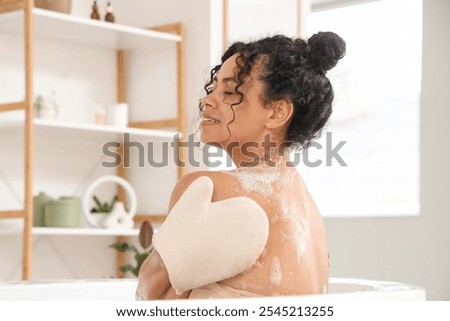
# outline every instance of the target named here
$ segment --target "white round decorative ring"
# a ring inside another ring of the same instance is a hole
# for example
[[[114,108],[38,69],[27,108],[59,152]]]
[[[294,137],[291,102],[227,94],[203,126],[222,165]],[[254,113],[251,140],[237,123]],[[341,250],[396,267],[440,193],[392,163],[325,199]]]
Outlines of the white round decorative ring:
[[[118,176],[112,175],[106,175],[108,176],[103,176],[95,180],[89,185],[85,191],[82,199],[82,203],[84,215],[89,224],[95,227],[103,227],[98,224],[98,221],[93,218],[93,215],[90,211],[90,201],[92,198],[92,194],[95,189],[100,185],[104,183],[117,183],[126,190],[127,196],[127,203],[129,207],[128,214],[132,219],[135,216],[137,208],[137,198],[134,190],[128,181]]]

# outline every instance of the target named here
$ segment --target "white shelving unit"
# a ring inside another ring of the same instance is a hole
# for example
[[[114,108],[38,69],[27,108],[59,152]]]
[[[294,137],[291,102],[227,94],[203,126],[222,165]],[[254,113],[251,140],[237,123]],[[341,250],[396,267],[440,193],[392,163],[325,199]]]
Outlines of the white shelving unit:
[[[114,50],[150,50],[166,46],[179,42],[183,39],[178,35],[127,26],[83,18],[36,8],[32,8],[34,23],[34,37],[39,39],[71,44]],[[21,35],[24,33],[23,23],[24,16],[23,11],[15,11],[6,13],[0,15],[0,31]]]
[[[61,228],[39,227],[32,227],[32,235],[49,235],[72,236],[135,236],[139,234],[139,229],[112,229],[90,228]],[[14,228],[9,229],[0,229],[0,234],[5,235],[15,235],[23,233],[22,229]]]
[[[25,110],[25,120],[0,122],[0,133],[15,134],[24,132],[25,146],[25,200],[23,210],[0,211],[0,219],[24,219],[23,230],[19,227],[0,230],[0,234],[23,234],[23,265],[22,278],[26,280],[31,277],[32,265],[32,236],[38,235],[119,236],[135,236],[140,232],[136,229],[122,230],[91,228],[53,228],[33,227],[33,183],[34,137],[56,136],[64,139],[119,140],[126,133],[136,136],[158,140],[172,140],[176,134],[185,134],[184,113],[184,86],[183,81],[184,39],[184,30],[182,24],[175,24],[148,29],[138,28],[78,17],[51,11],[34,8],[33,0],[0,0],[0,32],[23,37],[25,44],[25,101],[0,103],[0,111]],[[133,123],[129,123],[129,127],[121,128],[111,126],[66,122],[51,120],[34,119],[33,105],[34,101],[33,82],[33,39],[55,42],[61,44],[76,45],[108,50],[117,51],[117,102],[126,102],[126,94],[125,57],[127,52],[132,50],[149,51],[169,47],[175,48],[177,55],[177,117],[173,119],[157,120],[141,120]],[[143,216],[159,223],[164,216],[160,214],[150,216],[143,214],[134,216],[136,222],[144,221]],[[125,170],[119,166],[118,175],[125,177]],[[117,266],[123,263],[124,257],[118,257]],[[184,169],[178,167],[178,176],[183,175]],[[180,159],[184,159],[184,151],[179,149]],[[124,199],[124,193],[119,191],[119,201]]]
[[[77,138],[101,140],[105,141],[113,139],[118,139],[124,136],[123,134],[127,133],[133,136],[164,140],[172,139],[178,132],[173,130],[155,129],[145,129],[129,127],[123,128],[106,125],[102,125],[78,123],[62,122],[55,120],[34,119],[35,134],[45,136],[56,136],[66,139]],[[0,133],[5,132],[12,134],[16,134],[23,131],[23,121],[14,120],[16,121],[8,121],[0,122]]]

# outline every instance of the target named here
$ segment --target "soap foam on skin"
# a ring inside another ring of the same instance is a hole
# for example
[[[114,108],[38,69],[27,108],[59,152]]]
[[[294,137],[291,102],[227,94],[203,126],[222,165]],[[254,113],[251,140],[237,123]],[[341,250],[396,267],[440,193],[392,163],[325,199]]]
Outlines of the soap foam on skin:
[[[310,226],[308,218],[302,217],[302,213],[308,213],[309,209],[307,203],[307,190],[300,191],[302,196],[296,203],[289,202],[285,193],[279,193],[287,186],[296,186],[296,173],[282,173],[279,168],[241,168],[227,173],[235,178],[245,193],[256,192],[265,197],[267,204],[271,204],[277,208],[277,212],[270,216],[270,224],[274,224],[279,221],[290,222],[288,223],[292,228],[292,233],[286,233],[280,232],[280,239],[281,243],[286,242],[292,244],[296,259],[297,264],[301,264],[301,260],[307,249],[310,242]],[[255,264],[260,278],[273,286],[277,287],[281,284],[283,277],[283,273],[279,257],[273,257],[270,266],[268,275],[262,275],[263,267],[259,260]],[[265,247],[260,257],[264,257],[268,254]],[[292,272],[288,271],[286,276],[292,277]],[[321,291],[328,291],[325,285]]]
[[[252,168],[251,169],[241,168],[227,173],[231,175],[239,182],[242,188],[246,193],[255,192],[267,197],[275,193],[284,186],[291,184],[292,186],[295,179],[295,173],[289,173],[281,175],[279,168]],[[306,250],[310,237],[310,231],[309,222],[307,219],[300,217],[300,209],[298,205],[292,204],[290,206],[285,194],[282,193],[278,195],[280,207],[280,211],[279,215],[275,214],[271,217],[270,223],[273,224],[279,220],[290,221],[294,222],[294,232],[291,236],[281,232],[281,242],[287,241],[292,243],[295,249],[297,265],[300,261]],[[301,202],[302,206],[306,206],[306,200]],[[263,256],[267,253],[265,249],[261,255]],[[309,210],[306,208],[301,208],[306,212]],[[266,200],[271,203],[271,197]],[[305,197],[305,193],[301,194]]]
[[[307,245],[309,242],[310,234],[310,230],[309,223],[306,219],[298,218],[295,222],[295,229],[293,235],[288,235],[282,232],[281,233],[281,242],[289,241],[293,244],[295,249],[296,255],[297,264],[301,264],[300,263],[301,258],[306,251]]]
[[[284,218],[286,219],[291,217],[292,215],[290,210],[289,209],[288,204],[286,198],[287,197],[283,194],[281,194],[280,197],[281,214],[282,218]]]
[[[278,215],[276,215],[276,214],[272,216],[270,223],[272,223],[272,224],[276,222],[276,220],[277,222],[279,218]]]
[[[270,282],[272,285],[279,286],[281,282],[283,277],[280,261],[278,257],[273,257],[272,262],[270,269]]]
[[[295,223],[295,242],[297,257],[297,262],[299,263],[301,257],[305,253],[308,242],[309,244],[310,234],[310,230],[309,221],[303,218],[299,218]]]
[[[305,218],[301,217],[301,210],[307,212],[308,210],[305,206],[305,202],[302,202],[302,207],[295,204],[289,206],[284,193],[279,195],[281,209],[280,213],[280,217],[276,216],[280,220],[293,222],[294,228],[294,233],[288,235],[288,234],[281,232],[281,242],[290,242],[294,245],[296,256],[297,263],[300,264],[301,258],[305,252],[310,239],[310,228],[309,221]],[[272,218],[271,223],[275,222]]]
[[[272,183],[276,181],[280,178],[280,172],[278,168],[253,168],[249,170],[247,169],[238,169],[228,173],[238,180],[243,190],[248,193],[252,192],[256,192],[266,197],[274,193],[273,192]]]

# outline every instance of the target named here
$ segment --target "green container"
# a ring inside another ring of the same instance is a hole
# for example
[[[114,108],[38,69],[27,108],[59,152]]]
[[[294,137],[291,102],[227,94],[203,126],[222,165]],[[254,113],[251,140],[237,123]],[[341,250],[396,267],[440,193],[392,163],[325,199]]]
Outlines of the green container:
[[[47,227],[80,227],[80,215],[81,203],[79,197],[60,197],[57,201],[53,201],[46,204],[44,208],[44,225]]]
[[[45,226],[44,223],[44,209],[45,205],[52,201],[54,201],[54,199],[45,193],[41,191],[38,195],[33,198],[33,208],[34,206],[33,215],[33,225],[36,227],[41,227]]]

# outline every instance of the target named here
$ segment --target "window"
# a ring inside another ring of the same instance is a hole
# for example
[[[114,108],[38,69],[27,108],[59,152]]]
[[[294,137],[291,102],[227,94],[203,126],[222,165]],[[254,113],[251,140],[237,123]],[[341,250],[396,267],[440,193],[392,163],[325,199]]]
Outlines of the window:
[[[338,153],[348,166],[342,166],[333,160],[332,166],[326,166],[324,161],[319,167],[308,167],[301,163],[298,167],[323,216],[384,216],[417,215],[419,211],[419,111],[421,74],[422,4],[420,0],[385,0],[312,12],[308,18],[308,37],[319,31],[334,31],[347,42],[347,56],[328,74],[335,89],[335,100],[331,120],[318,143],[325,147],[330,135],[324,135],[327,131],[332,133],[332,146],[337,145],[341,141],[347,141]],[[325,159],[325,149],[310,148],[307,155],[310,160]]]
[[[298,11],[298,0],[227,0],[229,8],[228,25],[228,42],[232,43],[236,41],[249,41],[258,39],[262,37],[277,34],[296,35],[298,28],[298,21],[297,17]]]
[[[362,216],[410,216],[419,214],[419,111],[421,80],[422,24],[422,0],[310,0],[312,7],[306,21],[306,33],[308,37],[319,31],[334,31],[347,42],[347,56],[341,60],[336,68],[328,72],[335,91],[334,107],[330,122],[317,142],[322,148],[311,147],[306,153],[301,153],[298,168],[304,179],[322,214],[327,217]],[[229,0],[230,6],[229,34],[231,42],[235,40],[248,40],[278,33],[295,36],[299,2],[294,0],[273,1],[267,0]],[[337,152],[347,166],[341,166],[336,159],[331,159],[331,166],[326,165],[327,150],[338,146],[342,141],[344,145]],[[306,166],[317,161],[323,161],[318,167]]]

